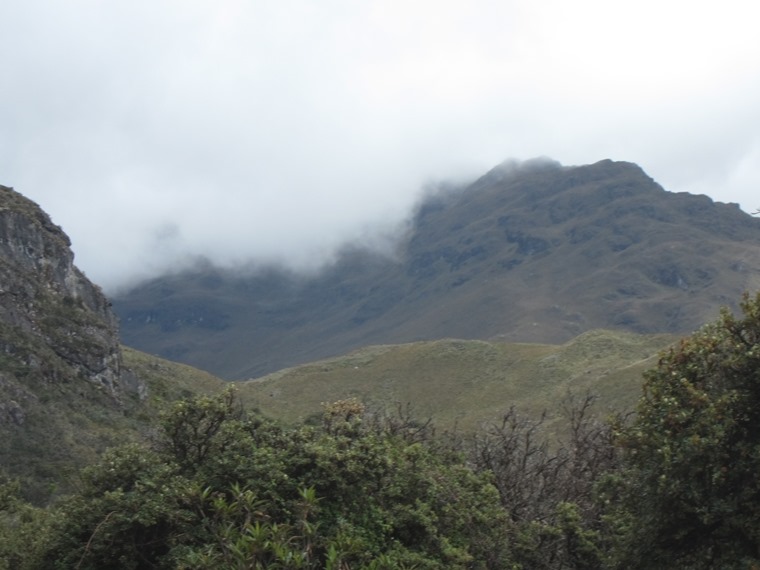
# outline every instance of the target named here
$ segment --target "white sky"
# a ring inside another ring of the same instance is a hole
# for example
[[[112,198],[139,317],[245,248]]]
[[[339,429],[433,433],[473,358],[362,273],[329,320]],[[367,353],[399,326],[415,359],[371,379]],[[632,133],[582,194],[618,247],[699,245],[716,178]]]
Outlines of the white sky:
[[[0,181],[37,201],[72,238],[79,267],[108,290],[183,264],[191,255],[205,255],[221,263],[282,260],[298,268],[324,261],[345,240],[365,239],[407,216],[423,185],[432,180],[476,177],[507,158],[551,157],[565,164],[587,164],[606,158],[636,162],[668,190],[701,193],[754,211],[760,204],[760,4],[751,0],[637,0],[368,1],[357,0],[3,0],[0,7]]]

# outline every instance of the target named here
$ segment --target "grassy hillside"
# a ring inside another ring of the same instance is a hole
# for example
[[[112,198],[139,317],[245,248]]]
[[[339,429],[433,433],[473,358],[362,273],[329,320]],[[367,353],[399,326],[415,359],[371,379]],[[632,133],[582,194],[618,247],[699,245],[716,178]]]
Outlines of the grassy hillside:
[[[78,468],[92,463],[106,448],[136,440],[147,433],[158,414],[170,401],[195,394],[216,393],[223,387],[223,382],[204,372],[125,348],[123,352],[124,381],[143,386],[139,391],[125,390],[121,398],[116,399],[104,389],[77,378],[69,378],[54,384],[34,373],[9,364],[14,362],[0,360],[0,413],[0,446],[0,473],[21,479],[27,498],[43,503],[50,495],[70,490],[76,482]]]
[[[570,393],[581,395],[590,390],[601,397],[599,408],[631,409],[640,395],[641,373],[655,364],[658,352],[675,339],[668,335],[641,335],[596,329],[561,345],[475,341],[447,339],[398,345],[370,346],[343,356],[288,369],[237,384],[242,402],[270,417],[287,422],[302,421],[322,411],[321,403],[355,397],[375,408],[409,407],[416,419],[432,418],[437,426],[472,431],[484,422],[496,420],[511,406],[536,418],[546,409],[557,419],[563,399]],[[226,384],[208,373],[124,347],[122,381],[128,385],[120,402],[92,384],[80,382],[50,384],[30,376],[18,381],[10,370],[5,370],[6,407],[17,402],[23,406],[23,417],[0,424],[0,451],[5,472],[22,479],[28,496],[37,501],[70,488],[80,467],[90,463],[106,448],[143,437],[167,403],[193,395],[219,392]]]
[[[370,346],[346,355],[280,371],[239,385],[242,400],[268,415],[290,421],[303,420],[321,410],[321,403],[345,398],[356,397],[371,405],[386,407],[395,403],[411,405],[414,415],[421,419],[433,418],[437,425],[472,430],[482,423],[496,419],[511,405],[530,414],[540,414],[544,409],[555,412],[568,393],[582,394],[589,390],[599,395],[601,407],[631,408],[639,398],[642,372],[656,364],[658,352],[676,339],[670,335],[639,335],[616,331],[594,330],[561,345],[456,340],[451,339],[396,345]]]
[[[354,396],[373,407],[409,406],[416,419],[432,418],[437,426],[472,431],[484,422],[495,420],[512,405],[535,418],[546,409],[557,418],[561,401],[570,393],[582,395],[589,390],[600,396],[600,408],[631,408],[639,397],[642,372],[655,364],[658,352],[675,338],[667,335],[645,335],[600,330],[588,332],[563,345],[455,340],[451,339],[396,345],[370,346],[342,356],[276,372],[262,378],[238,383],[240,398],[247,407],[259,409],[264,415],[287,422],[299,422],[322,412],[321,404]],[[22,479],[29,497],[42,502],[48,495],[69,489],[80,467],[90,463],[106,448],[143,437],[169,402],[199,394],[217,393],[226,383],[205,372],[124,347],[122,382],[128,384],[120,401],[92,384],[80,382],[47,383],[30,375],[19,380],[9,368],[4,373],[5,408],[18,404],[24,415],[0,424],[0,451],[5,472]]]
[[[210,374],[187,365],[170,361],[126,347],[122,347],[123,366],[130,372],[147,384],[146,400],[140,407],[148,413],[153,414],[168,402],[195,395],[215,393],[222,389],[225,384],[222,380]]]

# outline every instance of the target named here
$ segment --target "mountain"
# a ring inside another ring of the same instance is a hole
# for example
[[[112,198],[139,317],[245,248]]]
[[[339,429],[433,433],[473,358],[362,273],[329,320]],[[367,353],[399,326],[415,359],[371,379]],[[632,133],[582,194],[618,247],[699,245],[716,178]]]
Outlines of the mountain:
[[[39,206],[8,187],[0,186],[0,459],[0,474],[22,479],[27,496],[42,503],[50,494],[64,489],[78,468],[90,462],[106,447],[133,439],[146,430],[163,402],[188,394],[218,389],[222,382],[205,374],[121,348],[116,317],[100,288],[93,284],[75,267],[68,237]]]
[[[258,377],[280,369],[349,352],[363,346],[450,338],[549,343],[563,343],[586,331],[599,328],[640,333],[688,333],[716,316],[721,306],[733,307],[744,291],[760,288],[760,221],[741,211],[737,205],[716,203],[706,196],[667,192],[635,164],[605,160],[592,165],[568,167],[545,159],[523,163],[505,162],[466,187],[432,193],[421,202],[393,257],[348,247],[335,263],[314,276],[298,276],[275,267],[248,273],[225,271],[206,263],[190,271],[149,281],[113,299],[125,345],[199,367],[231,380]]]

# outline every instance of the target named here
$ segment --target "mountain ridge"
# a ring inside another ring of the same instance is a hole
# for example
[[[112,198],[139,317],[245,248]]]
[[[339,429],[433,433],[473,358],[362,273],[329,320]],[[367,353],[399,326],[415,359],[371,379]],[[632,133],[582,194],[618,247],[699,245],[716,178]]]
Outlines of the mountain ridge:
[[[524,163],[504,162],[463,188],[430,194],[420,204],[394,258],[350,247],[329,267],[308,279],[274,267],[246,276],[210,267],[152,280],[113,300],[121,320],[124,343],[202,368],[229,379],[256,377],[282,368],[344,353],[364,345],[409,342],[446,337],[534,342],[562,342],[593,328],[610,328],[642,333],[688,333],[716,316],[721,306],[735,306],[743,291],[760,288],[760,222],[734,205],[715,203],[709,197],[667,192],[636,164],[606,160],[587,166],[566,166],[544,159]]]

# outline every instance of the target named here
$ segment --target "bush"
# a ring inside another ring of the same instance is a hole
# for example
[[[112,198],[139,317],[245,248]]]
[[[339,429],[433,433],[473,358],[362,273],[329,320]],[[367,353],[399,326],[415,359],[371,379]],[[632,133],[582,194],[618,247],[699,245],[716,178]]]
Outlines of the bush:
[[[709,569],[760,568],[760,381],[760,297],[760,293],[754,298],[745,295],[740,318],[723,311],[718,320],[683,341],[662,357],[658,367],[645,375],[645,394],[639,406],[637,419],[631,426],[620,430],[620,442],[625,450],[628,467],[619,478],[622,504],[616,515],[616,523],[623,534],[623,549],[620,559],[620,567],[677,568]]]
[[[458,454],[403,435],[403,430],[388,429],[388,422],[363,421],[365,411],[353,401],[327,406],[323,425],[285,429],[257,418],[246,418],[228,391],[216,398],[203,397],[179,403],[162,418],[162,432],[152,445],[128,445],[107,452],[98,464],[84,471],[80,491],[55,507],[56,520],[45,546],[45,559],[57,561],[47,567],[91,569],[124,568],[509,568],[505,518],[496,490],[488,478],[469,469]]]

